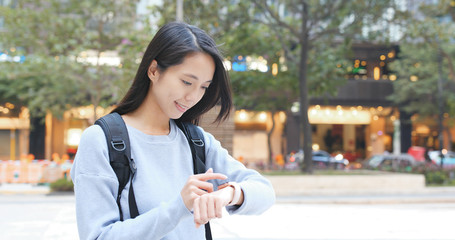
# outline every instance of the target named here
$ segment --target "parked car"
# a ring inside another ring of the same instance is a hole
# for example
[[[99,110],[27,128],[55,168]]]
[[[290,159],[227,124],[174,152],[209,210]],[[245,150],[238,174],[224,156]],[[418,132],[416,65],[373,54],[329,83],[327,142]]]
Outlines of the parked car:
[[[455,152],[450,151],[446,151],[444,155],[443,163],[443,167],[446,168],[455,168]],[[429,151],[428,153],[428,157],[430,158],[433,163],[439,166],[441,165],[441,162],[440,151]]]
[[[312,158],[314,166],[318,168],[327,168],[332,167],[338,169],[342,169],[346,167],[349,163],[349,161],[348,160],[344,158],[342,154],[339,154],[334,157],[329,154],[328,152],[322,150],[318,150],[316,151],[312,151]],[[289,162],[294,162],[303,163],[304,155],[303,150],[301,150],[296,153],[288,155]]]
[[[335,157],[341,158],[341,157],[349,161],[348,166],[347,164],[346,168],[351,169],[358,169],[362,168],[362,164],[361,161],[363,161],[363,160],[360,153],[359,152],[345,151],[336,151],[338,152],[333,152],[331,155]]]
[[[413,167],[417,166],[422,163],[415,160],[413,156],[409,154],[377,154],[379,155],[374,155],[365,161],[364,167],[368,169],[372,169],[388,171],[398,171],[407,172],[411,171]]]

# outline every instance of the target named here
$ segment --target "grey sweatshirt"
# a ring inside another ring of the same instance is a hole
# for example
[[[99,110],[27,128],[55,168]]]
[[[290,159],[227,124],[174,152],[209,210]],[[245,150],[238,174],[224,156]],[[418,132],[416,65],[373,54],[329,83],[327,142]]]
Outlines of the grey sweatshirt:
[[[124,219],[123,223],[120,219],[116,198],[118,190],[118,180],[109,163],[108,150],[105,136],[101,128],[96,125],[87,128],[83,133],[71,172],[71,176],[75,185],[76,207],[77,221],[80,239],[183,239],[187,240],[198,239],[205,239],[204,225],[196,230],[191,211],[186,208],[181,197],[180,192],[189,176],[193,174],[193,166],[190,148],[185,136],[171,119],[169,135],[162,135],[158,136],[148,135],[132,127],[127,126],[130,141],[132,158],[136,161],[137,172],[133,182],[136,200],[140,215],[134,219],[130,218],[128,203],[129,183],[122,192],[121,203]],[[244,193],[244,203],[240,206],[227,207],[227,211],[231,214],[261,214],[273,205],[275,201],[275,194],[270,182],[255,171],[244,167],[241,163],[231,157],[228,153],[212,135],[204,131],[207,170],[212,167],[215,173],[222,173],[228,176],[228,181],[238,182]],[[215,188],[222,183],[217,180],[211,180]]]

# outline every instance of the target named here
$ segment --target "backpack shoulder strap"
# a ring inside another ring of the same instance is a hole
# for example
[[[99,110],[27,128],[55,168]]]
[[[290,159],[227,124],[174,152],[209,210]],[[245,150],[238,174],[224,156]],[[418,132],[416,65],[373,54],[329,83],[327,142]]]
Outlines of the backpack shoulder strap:
[[[206,172],[205,159],[205,146],[203,133],[201,131],[196,125],[186,122],[176,121],[177,126],[181,129],[187,138],[189,143],[192,154],[193,160],[194,174],[204,173]]]
[[[110,162],[110,164],[114,171],[119,182],[119,186],[117,198],[117,203],[120,215],[120,220],[123,221],[123,216],[120,203],[121,194],[127,183],[131,180],[129,196],[129,205],[131,218],[137,217],[138,213],[137,207],[134,196],[134,192],[132,184],[132,180],[136,172],[136,166],[133,159],[131,157],[130,143],[127,128],[122,118],[119,114],[114,112],[107,115],[97,120],[95,124],[99,125],[103,130],[105,134],[107,142]]]
[[[193,163],[193,168],[194,174],[202,173],[206,173],[205,156],[205,146],[203,133],[201,131],[197,126],[188,122],[182,122],[177,120],[176,123],[178,127],[182,130],[186,137],[189,143],[190,148],[192,153]],[[211,230],[209,222],[205,224],[205,232],[206,240],[212,240]]]

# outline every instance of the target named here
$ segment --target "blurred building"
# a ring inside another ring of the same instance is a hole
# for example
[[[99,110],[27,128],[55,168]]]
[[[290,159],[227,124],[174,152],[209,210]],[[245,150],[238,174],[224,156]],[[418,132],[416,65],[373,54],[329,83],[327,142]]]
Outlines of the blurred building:
[[[389,62],[394,60],[398,51],[398,46],[386,46],[371,44],[357,44],[353,46],[354,56],[352,74],[346,75],[347,83],[339,88],[336,96],[324,96],[310,99],[310,106],[308,110],[308,114],[312,129],[313,148],[327,151],[331,153],[335,152],[350,153],[361,158],[377,153],[382,153],[386,151],[393,151],[394,123],[398,124],[400,117],[399,111],[386,97],[393,92],[392,81],[396,80],[397,76],[390,72],[387,66]],[[268,112],[253,112],[239,109],[235,114],[234,153],[236,157],[243,157],[246,161],[257,162],[265,162],[268,158],[267,134],[272,128],[272,115]],[[272,156],[284,155],[300,150],[303,140],[300,134],[300,116],[298,102],[290,111],[277,113],[274,117],[275,123],[271,141]],[[404,150],[411,146],[410,137],[410,126],[403,124],[407,121],[402,121],[401,127],[403,139],[399,140]]]
[[[433,119],[422,119],[415,115],[411,115],[402,110],[402,106],[396,106],[386,98],[394,92],[393,83],[398,77],[388,69],[388,64],[399,55],[399,44],[381,45],[371,43],[353,44],[353,65],[352,74],[346,76],[347,83],[338,89],[336,96],[324,96],[310,99],[310,105],[308,111],[309,120],[312,126],[313,149],[327,150],[331,153],[339,152],[346,153],[353,159],[358,158],[363,159],[374,154],[381,154],[387,152],[399,153],[408,151],[411,146],[420,146],[430,149],[439,149],[443,143],[439,142],[437,120]],[[272,127],[270,113],[260,112],[252,112],[240,109],[236,113],[236,131],[234,137],[234,153],[236,157],[240,156],[249,161],[267,161],[268,152],[255,150],[260,148],[267,149],[267,133]],[[300,116],[298,102],[290,112],[280,113],[275,122],[283,126],[274,127],[271,151],[274,156],[284,155],[301,149],[303,138],[300,134]],[[432,5],[440,2],[436,0],[416,0],[414,1],[397,1],[398,7],[402,10],[408,10],[416,19],[420,19],[424,16],[420,11],[421,4]],[[368,27],[381,29],[393,37],[392,41],[398,41],[403,35],[399,25],[379,23]],[[452,137],[455,133],[455,127],[443,133],[444,144],[441,148],[450,149],[454,144]],[[452,16],[441,16],[439,21],[446,21]],[[279,15],[287,15],[284,11]]]
[[[387,69],[387,64],[397,56],[399,49],[398,45],[386,46],[367,44],[358,44],[353,47],[354,54],[352,74],[347,76],[347,84],[339,88],[337,96],[328,96],[311,99],[308,113],[313,132],[314,148],[335,152],[351,153],[359,157],[364,158],[376,153],[399,151],[404,152],[412,145],[424,146],[437,149],[438,143],[434,135],[436,128],[431,122],[420,122],[396,108],[387,98],[393,91],[392,83],[397,77]],[[299,150],[302,142],[300,135],[298,106],[293,106],[298,111],[278,112],[272,117],[271,112],[256,112],[237,109],[228,121],[220,125],[213,124],[217,111],[213,110],[204,117],[201,123],[202,127],[216,136],[233,156],[247,163],[266,163],[269,155],[268,144],[268,134],[273,127],[271,134],[271,150],[274,157]],[[33,139],[39,139],[44,158],[49,159],[53,153],[75,155],[82,131],[94,122],[94,106],[75,108],[65,113],[62,119],[58,119],[49,114],[44,122],[39,119],[29,119],[26,108],[4,101],[0,107],[0,138],[3,144],[0,150],[0,159],[18,159],[30,151],[29,134],[36,134]],[[105,109],[98,107],[96,116],[101,116],[109,112],[111,108]],[[257,59],[256,68],[265,70],[263,60]],[[30,121],[34,127],[34,131],[30,131]]]
[[[325,96],[311,99],[308,113],[313,135],[313,148],[336,152],[350,153],[360,158],[364,158],[376,153],[391,152],[406,152],[409,147],[415,145],[437,149],[439,145],[435,132],[437,128],[431,121],[420,121],[400,110],[400,106],[394,106],[386,97],[394,92],[392,82],[398,78],[394,73],[389,71],[387,65],[399,55],[399,45],[382,45],[363,43],[352,46],[354,54],[352,74],[346,76],[348,83],[338,89],[336,96]],[[26,108],[0,98],[0,140],[3,144],[0,148],[0,160],[17,159],[29,152],[39,153],[36,157],[50,159],[53,153],[75,155],[82,131],[94,122],[95,115],[102,116],[111,110],[88,106],[72,109],[64,114],[62,120],[47,114],[46,119],[30,119]],[[302,144],[299,127],[300,117],[297,105],[287,112],[278,112],[273,115],[268,111],[259,112],[237,109],[228,121],[220,125],[212,123],[216,117],[216,109],[209,112],[202,120],[201,125],[207,131],[212,133],[233,156],[246,163],[266,163],[269,155],[268,135],[270,132],[270,145],[273,156],[277,158],[299,149]],[[247,70],[246,60],[255,62],[248,67],[260,71],[269,71],[267,63],[263,58],[249,59],[245,58],[237,59],[230,67],[236,71]],[[138,6],[137,15],[147,15],[146,6],[155,1],[151,0],[141,0]],[[119,62],[118,56],[106,54],[106,62]],[[0,34],[2,30],[2,20],[0,16]],[[0,0],[0,4],[11,2]]]
[[[352,74],[344,76],[347,80],[346,84],[339,88],[335,96],[326,96],[311,98],[308,113],[309,120],[312,126],[313,150],[324,150],[330,153],[344,153],[351,159],[364,159],[374,154],[393,153],[406,153],[411,146],[420,146],[430,149],[439,149],[437,120],[431,119],[422,119],[402,111],[401,106],[394,105],[387,97],[394,92],[393,81],[397,80],[397,76],[388,68],[388,64],[393,61],[399,54],[399,45],[382,45],[367,43],[353,45],[353,65]],[[235,157],[242,157],[247,162],[266,162],[268,158],[267,134],[272,128],[271,116],[269,112],[255,112],[239,109],[235,116],[234,153]],[[274,117],[276,124],[272,134],[271,147],[273,156],[284,155],[301,150],[303,138],[300,134],[300,116],[298,102],[290,111],[277,113]],[[453,143],[449,134],[444,133],[444,148],[450,148]],[[451,128],[451,135],[455,134],[455,128]]]
[[[392,81],[396,80],[397,76],[388,69],[388,63],[394,60],[399,49],[396,45],[388,46],[369,44],[354,44],[353,49],[354,56],[352,74],[346,75],[347,83],[338,89],[336,96],[324,96],[310,99],[310,106],[308,112],[309,119],[312,127],[314,149],[321,149],[331,152],[349,152],[362,158],[387,151],[392,152],[394,148],[393,146],[394,132],[396,124],[400,124],[401,134],[403,138],[397,139],[399,144],[395,143],[395,148],[400,144],[406,152],[411,144],[409,126],[405,124],[406,120],[399,121],[404,115],[399,113],[399,109],[393,106],[387,98],[393,91]],[[298,151],[300,144],[300,137],[292,133],[294,129],[298,129],[298,124],[300,117],[298,112],[290,112],[287,127],[288,133],[287,146],[290,151]]]
[[[18,156],[27,154],[29,149],[28,145],[30,122],[27,109],[9,102],[5,101],[0,104],[0,142],[2,143],[0,147],[0,160],[13,159],[17,159]]]

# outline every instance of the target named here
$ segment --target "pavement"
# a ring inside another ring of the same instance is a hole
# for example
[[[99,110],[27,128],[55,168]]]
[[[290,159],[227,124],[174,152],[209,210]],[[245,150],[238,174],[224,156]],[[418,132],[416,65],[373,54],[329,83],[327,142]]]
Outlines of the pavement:
[[[418,190],[400,191],[384,191],[383,189],[376,191],[373,189],[364,192],[360,191],[355,192],[349,191],[343,191],[335,189],[332,190],[328,189],[323,192],[308,193],[295,195],[277,195],[277,203],[290,204],[389,204],[412,203],[455,203],[455,187],[426,187]],[[71,195],[74,193],[62,192],[51,192],[49,185],[39,185],[19,183],[4,183],[0,185],[0,195],[27,195],[31,194],[36,195]]]
[[[419,191],[403,192],[381,192],[375,193],[370,191],[363,193],[341,193],[326,195],[314,195],[284,196],[277,196],[277,203],[302,204],[411,204],[434,203],[455,203],[455,187],[427,187]]]
[[[455,203],[382,204],[307,204],[277,203],[264,213],[260,215],[229,215],[224,209],[223,218],[211,220],[212,233],[215,240],[381,240],[454,240],[453,227],[453,216],[455,216]],[[26,240],[30,239],[43,240],[78,240],[78,236],[74,195],[52,195],[32,194],[23,194],[0,195],[0,239],[11,240]]]
[[[51,191],[49,185],[47,184],[40,185],[23,183],[3,183],[1,184],[0,185],[0,193],[1,195],[22,194],[20,195],[27,194],[49,194]]]
[[[212,233],[216,240],[367,240],[454,240],[452,219],[455,214],[455,187],[426,187],[418,190],[396,192],[374,191],[352,193],[337,190],[295,195],[277,196],[277,204],[260,216],[229,215],[224,211],[222,219],[211,220]],[[0,184],[0,239],[24,240],[28,239],[47,240],[74,240],[79,239],[77,230],[75,206],[75,199],[73,193],[52,193],[48,185],[14,184]]]

